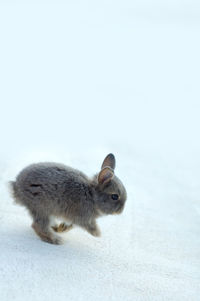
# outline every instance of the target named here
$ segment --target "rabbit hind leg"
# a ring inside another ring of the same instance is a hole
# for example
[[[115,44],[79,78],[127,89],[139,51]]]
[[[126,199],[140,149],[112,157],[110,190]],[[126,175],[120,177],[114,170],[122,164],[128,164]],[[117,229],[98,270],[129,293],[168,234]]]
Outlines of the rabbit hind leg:
[[[56,232],[62,233],[63,232],[67,232],[73,228],[73,225],[71,224],[69,225],[63,222],[64,223],[60,223],[59,225],[52,226],[52,229]]]
[[[41,239],[42,240],[48,243],[55,244],[61,244],[62,242],[61,238],[54,235],[51,231],[49,227],[49,219],[50,218],[42,216],[44,217],[39,217],[35,218],[33,222],[32,227],[36,233]]]

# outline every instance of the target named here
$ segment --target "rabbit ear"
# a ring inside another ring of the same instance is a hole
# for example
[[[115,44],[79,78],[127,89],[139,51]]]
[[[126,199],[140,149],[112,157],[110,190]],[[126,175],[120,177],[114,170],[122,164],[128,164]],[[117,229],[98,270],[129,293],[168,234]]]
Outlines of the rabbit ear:
[[[114,171],[109,167],[104,167],[106,168],[103,168],[100,172],[98,176],[98,182],[99,184],[103,184],[107,183],[112,179],[114,175]]]
[[[114,171],[116,163],[115,156],[111,153],[109,154],[108,154],[104,160],[102,165],[101,168],[102,169],[106,167],[109,167],[113,169]]]

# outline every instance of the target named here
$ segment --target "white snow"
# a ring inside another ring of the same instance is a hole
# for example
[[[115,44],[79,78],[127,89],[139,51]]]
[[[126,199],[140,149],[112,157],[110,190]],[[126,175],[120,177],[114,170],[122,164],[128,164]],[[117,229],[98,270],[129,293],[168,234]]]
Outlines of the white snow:
[[[0,160],[0,239],[0,301],[92,300],[117,301],[142,300],[199,301],[200,286],[200,144],[199,140],[200,118],[200,92],[199,88],[200,76],[200,3],[194,0],[175,1],[110,1],[48,1],[0,1],[0,101],[1,107],[0,130],[1,135]],[[103,237],[96,239],[80,229],[73,230],[65,235],[65,245],[56,246],[41,242],[30,227],[31,220],[24,208],[14,204],[8,192],[7,182],[14,179],[19,170],[30,163],[50,160],[65,163],[81,170],[90,176],[99,170],[104,156],[111,151],[116,155],[117,164],[116,173],[127,187],[128,199],[124,212],[119,216],[109,216],[98,219]]]

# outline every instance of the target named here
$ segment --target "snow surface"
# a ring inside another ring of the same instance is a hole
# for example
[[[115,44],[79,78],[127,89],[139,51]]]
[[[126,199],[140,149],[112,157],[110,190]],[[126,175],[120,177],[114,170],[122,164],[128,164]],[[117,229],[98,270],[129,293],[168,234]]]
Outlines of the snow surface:
[[[200,3],[194,0],[178,1],[136,1],[86,0],[67,3],[63,1],[2,1],[0,3],[0,98],[1,110],[0,127],[1,131],[0,164],[0,239],[0,301],[39,300],[73,300],[117,300],[149,300],[200,301],[200,146],[199,138],[200,116],[200,55]],[[98,222],[102,232],[102,238],[95,238],[80,229],[75,229],[65,235],[65,245],[56,246],[41,242],[30,227],[31,220],[24,208],[14,204],[8,192],[7,182],[15,178],[20,169],[32,162],[51,161],[61,162],[79,169],[90,175],[98,171],[105,155],[112,151],[116,156],[117,164],[116,173],[127,187],[128,199],[123,215],[100,218]]]

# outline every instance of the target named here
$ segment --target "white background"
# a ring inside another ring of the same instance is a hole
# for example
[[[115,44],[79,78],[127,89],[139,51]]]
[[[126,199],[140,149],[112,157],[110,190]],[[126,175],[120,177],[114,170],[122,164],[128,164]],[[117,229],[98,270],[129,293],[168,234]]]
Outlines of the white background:
[[[200,4],[196,0],[174,1],[127,1],[90,1],[6,1],[0,0],[0,7],[0,159],[0,225],[0,282],[1,300],[133,300],[199,300],[200,280],[200,161],[199,122],[200,108]],[[102,238],[96,239],[79,229],[73,231],[66,235],[66,243],[62,246],[53,246],[41,243],[30,228],[31,221],[24,209],[14,205],[7,191],[6,183],[14,178],[21,168],[32,162],[53,160],[71,165],[91,175],[98,170],[104,157],[108,152],[114,152],[117,160],[117,174],[125,184],[128,194],[127,206],[122,216],[102,218],[99,222],[102,232]]]

